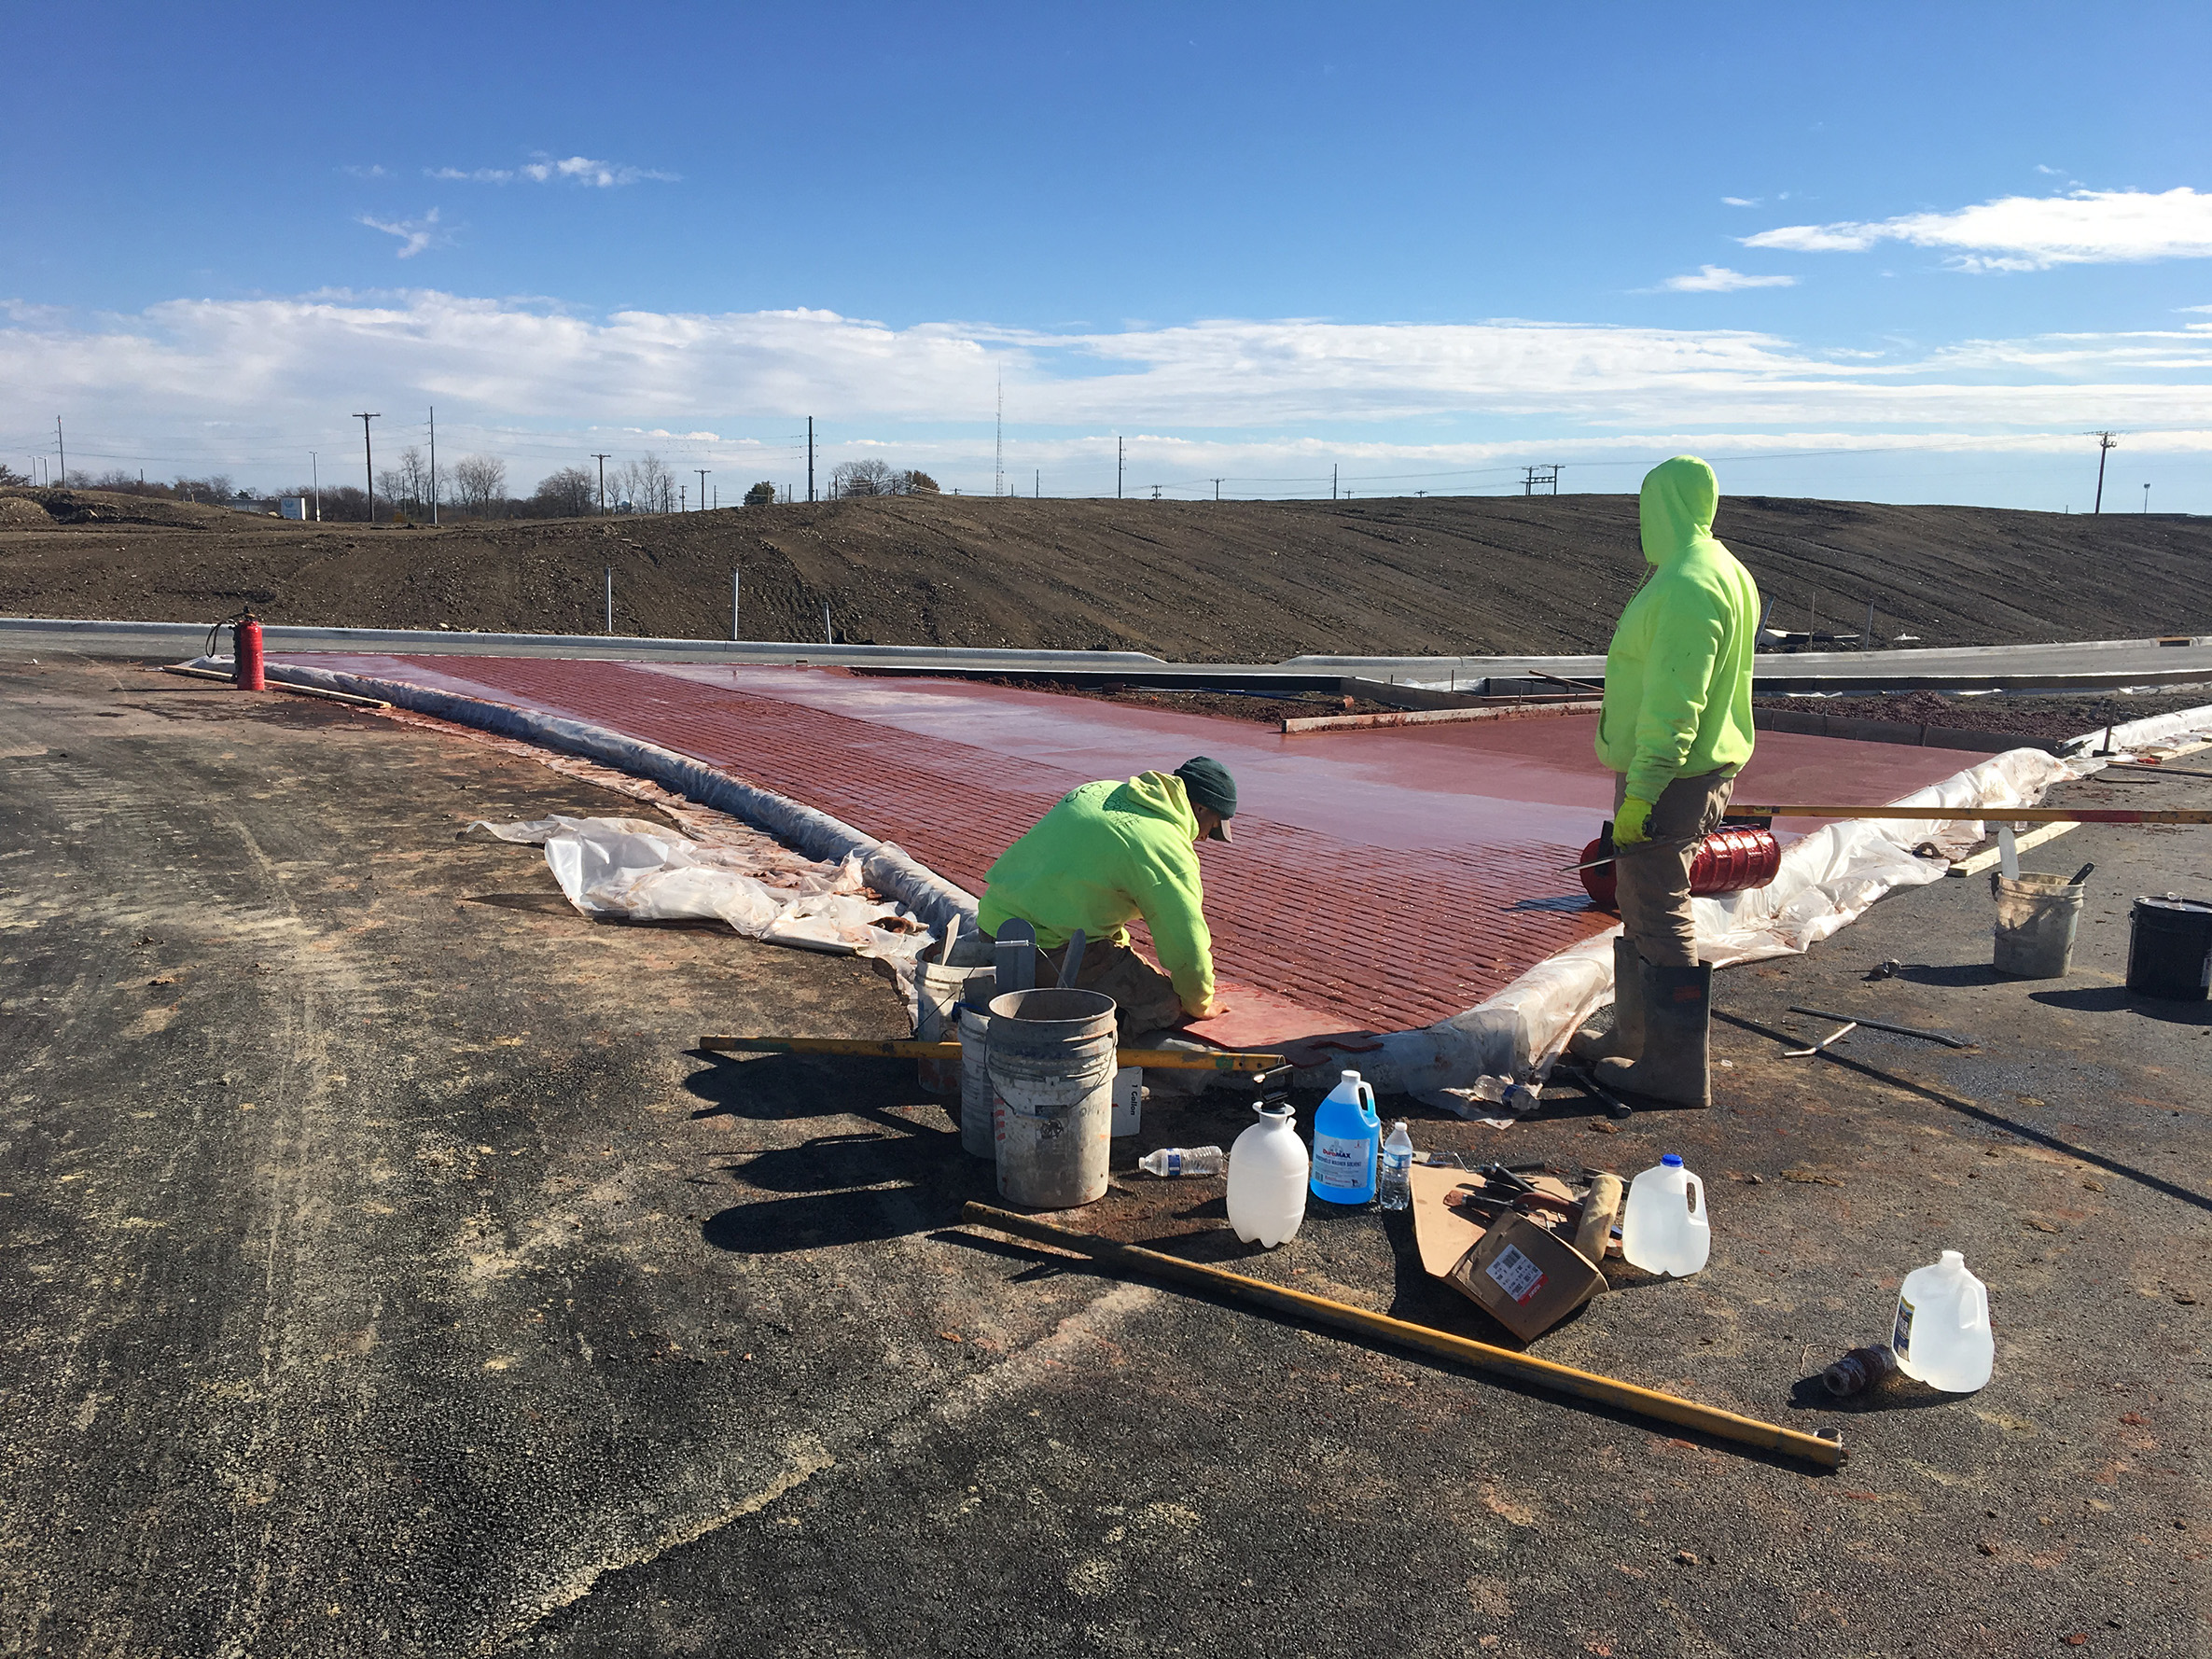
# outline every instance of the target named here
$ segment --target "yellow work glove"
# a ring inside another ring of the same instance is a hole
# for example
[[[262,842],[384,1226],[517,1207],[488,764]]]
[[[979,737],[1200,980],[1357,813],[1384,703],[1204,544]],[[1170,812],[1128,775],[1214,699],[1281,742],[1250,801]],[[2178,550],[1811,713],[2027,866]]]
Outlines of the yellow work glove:
[[[1613,841],[1617,847],[1634,846],[1649,840],[1648,823],[1653,803],[1629,796],[1624,800],[1617,814],[1612,831]]]

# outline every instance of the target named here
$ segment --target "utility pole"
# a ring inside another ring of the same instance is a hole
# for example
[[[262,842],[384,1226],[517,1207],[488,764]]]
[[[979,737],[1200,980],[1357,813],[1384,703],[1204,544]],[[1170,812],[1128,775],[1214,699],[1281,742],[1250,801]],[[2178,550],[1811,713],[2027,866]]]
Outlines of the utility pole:
[[[314,506],[314,517],[316,522],[321,522],[319,496],[319,456],[317,453],[311,451],[311,486]]]
[[[679,513],[688,511],[688,486],[679,486]]]
[[[1558,463],[1546,466],[1527,466],[1523,467],[1524,496],[1531,496],[1541,488],[1548,494],[1556,496],[1559,473],[1562,468]]]
[[[1002,496],[1006,494],[1003,446],[1003,370],[1000,369],[997,381],[997,398],[995,449],[995,495]]]
[[[2142,511],[2147,517],[2148,508],[2148,500],[2150,488],[2150,484],[2147,481],[2142,487],[2144,492]]]
[[[1331,500],[1337,499],[1339,495],[1338,475],[1339,467],[1332,463],[1331,488]]]
[[[712,469],[695,469],[702,481],[702,510],[705,510],[707,506],[707,479]]]
[[[57,431],[57,442],[60,458],[60,484],[66,489],[67,481],[66,454],[62,418],[57,416],[56,422]]]
[[[741,614],[742,584],[742,566],[732,569],[732,606],[731,637],[733,642],[742,641]]]
[[[2095,499],[2093,505],[2093,514],[2101,513],[2101,497],[2108,453],[2117,445],[2117,435],[2109,430],[2101,430],[2085,435],[2095,437],[2099,440],[2100,453]]]
[[[599,509],[600,516],[605,516],[606,510],[605,483],[604,464],[605,459],[610,458],[607,453],[593,453],[593,458],[598,462],[599,495]]]
[[[1117,499],[1122,498],[1123,491],[1123,472],[1125,457],[1125,441],[1118,436],[1117,440]]]
[[[368,486],[368,521],[372,526],[375,522],[373,483],[373,463],[369,422],[376,418],[381,418],[381,413],[370,412],[355,414],[352,418],[361,418],[364,423],[365,467],[365,481]]]
[[[1035,470],[1033,481],[1033,498],[1041,499],[1041,468]]]
[[[1220,499],[1220,488],[1223,479],[1217,477],[1214,481],[1216,487],[1216,499],[1217,503]]]
[[[811,504],[816,500],[814,475],[814,423],[813,417],[808,417],[807,435],[807,499]]]

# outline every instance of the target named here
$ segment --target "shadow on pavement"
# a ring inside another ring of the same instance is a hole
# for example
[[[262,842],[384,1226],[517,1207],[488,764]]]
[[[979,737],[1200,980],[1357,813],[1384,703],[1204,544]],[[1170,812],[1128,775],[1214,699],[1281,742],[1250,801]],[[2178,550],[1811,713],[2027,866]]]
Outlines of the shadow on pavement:
[[[2201,1001],[2182,1002],[2140,997],[2119,985],[2033,992],[2028,999],[2047,1006],[2080,1012],[2132,1011],[2143,1017],[2175,1025],[2212,1027],[2212,1003]]]

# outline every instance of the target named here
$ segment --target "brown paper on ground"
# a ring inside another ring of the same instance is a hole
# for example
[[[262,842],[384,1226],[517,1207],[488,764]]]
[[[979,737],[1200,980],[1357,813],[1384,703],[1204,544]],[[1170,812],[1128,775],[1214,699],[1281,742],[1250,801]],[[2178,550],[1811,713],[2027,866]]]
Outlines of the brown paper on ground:
[[[1462,1187],[1482,1192],[1482,1178],[1457,1168],[1415,1164],[1409,1170],[1416,1241],[1424,1270],[1438,1279],[1449,1281],[1454,1268],[1483,1234],[1487,1224],[1481,1212],[1457,1210],[1445,1203],[1448,1194]],[[1571,1203],[1574,1195],[1567,1184],[1549,1175],[1524,1177],[1539,1191]]]

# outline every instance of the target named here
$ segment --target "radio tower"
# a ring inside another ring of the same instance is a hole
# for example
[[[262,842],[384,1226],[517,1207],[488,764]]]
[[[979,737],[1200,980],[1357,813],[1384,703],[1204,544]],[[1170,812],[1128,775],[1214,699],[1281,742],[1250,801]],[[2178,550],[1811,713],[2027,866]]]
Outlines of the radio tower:
[[[1005,476],[1003,448],[1003,369],[998,373],[997,385],[997,408],[995,455],[995,495],[1005,495]]]

